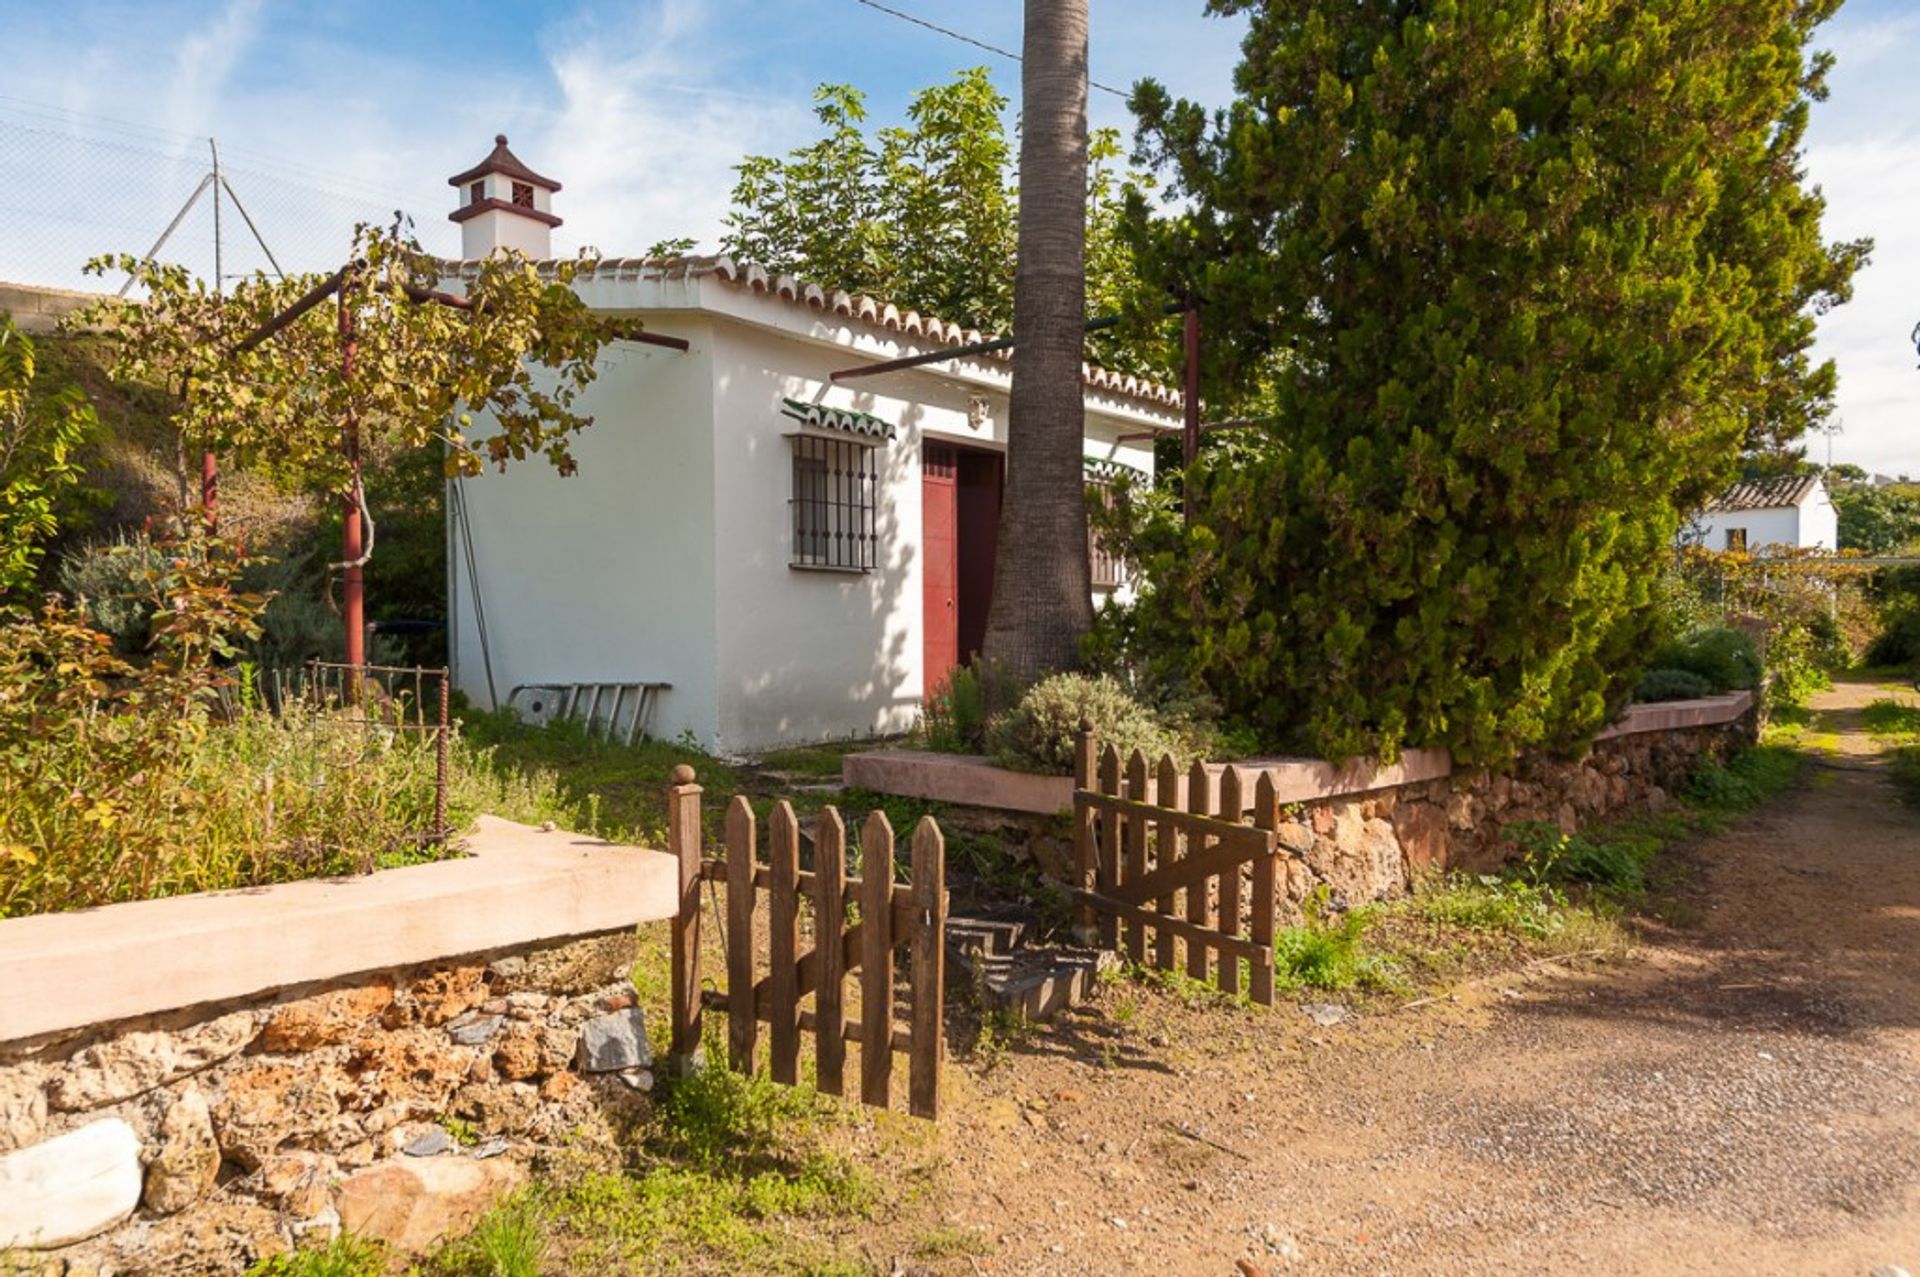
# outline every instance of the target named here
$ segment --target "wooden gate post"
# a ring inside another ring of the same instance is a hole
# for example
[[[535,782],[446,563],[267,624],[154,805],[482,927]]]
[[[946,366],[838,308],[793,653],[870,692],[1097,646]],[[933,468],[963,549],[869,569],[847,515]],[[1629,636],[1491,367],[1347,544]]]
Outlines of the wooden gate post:
[[[1092,808],[1077,802],[1074,808],[1073,847],[1076,887],[1081,893],[1096,890],[1096,858],[1103,851],[1096,846],[1096,814]],[[1073,780],[1076,791],[1092,791],[1095,785],[1096,729],[1091,719],[1082,719],[1076,736]],[[1083,899],[1075,904],[1073,922],[1075,942],[1091,948],[1099,940],[1094,907]]]
[[[678,907],[671,932],[671,1029],[668,1067],[677,1076],[699,1067],[702,1043],[700,984],[700,927],[699,886],[701,879],[701,787],[695,783],[695,772],[688,764],[675,766],[667,793],[669,850],[676,857],[678,870]]]
[[[912,958],[911,1052],[909,1070],[910,1112],[922,1118],[936,1118],[943,1047],[944,939],[947,903],[944,881],[944,839],[936,822],[928,815],[920,820],[911,840],[913,925]],[[879,1038],[880,1049],[886,1049],[886,1037]]]

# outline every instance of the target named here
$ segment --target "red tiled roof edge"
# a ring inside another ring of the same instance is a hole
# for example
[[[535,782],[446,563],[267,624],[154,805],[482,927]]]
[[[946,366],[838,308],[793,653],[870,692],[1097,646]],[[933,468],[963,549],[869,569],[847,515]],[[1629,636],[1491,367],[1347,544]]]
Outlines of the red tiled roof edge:
[[[912,310],[903,310],[878,298],[820,286],[784,272],[776,272],[723,255],[701,256],[604,258],[581,272],[582,277],[689,279],[714,276],[735,287],[803,307],[868,323],[878,328],[948,346],[963,346],[989,340],[994,336]],[[1181,391],[1148,379],[1085,363],[1082,373],[1088,388],[1176,409],[1182,405]],[[1008,362],[1011,352],[1003,350],[968,357]],[[475,263],[455,261],[448,265],[456,272]]]

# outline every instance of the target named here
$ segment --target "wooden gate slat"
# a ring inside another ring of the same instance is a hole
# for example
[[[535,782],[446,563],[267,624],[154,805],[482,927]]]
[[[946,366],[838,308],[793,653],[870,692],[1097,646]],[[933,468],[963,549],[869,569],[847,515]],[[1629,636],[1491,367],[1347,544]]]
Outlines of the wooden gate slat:
[[[1127,820],[1111,808],[1101,811],[1096,841],[1097,855],[1094,889],[1103,894],[1109,893],[1122,878],[1121,844]],[[1097,788],[1102,794],[1118,795],[1120,786],[1119,756],[1113,745],[1108,745],[1100,760]],[[1119,943],[1119,919],[1111,914],[1101,913],[1099,917],[1099,943],[1103,948],[1116,949]]]
[[[770,990],[772,997],[770,1025],[770,1073],[774,1081],[790,1085],[796,1083],[799,1044],[797,968],[798,950],[798,880],[799,826],[790,803],[784,800],[775,804],[770,823]]]
[[[752,884],[756,857],[757,828],[752,807],[744,795],[736,795],[729,805],[725,823],[730,881],[747,885],[727,889],[727,947],[728,989],[751,989],[755,982],[753,919],[758,892]],[[749,1000],[739,999],[728,1007],[729,1064],[735,1071],[753,1073],[758,1021]]]
[[[1276,880],[1278,865],[1277,833],[1280,817],[1276,786],[1270,773],[1263,771],[1255,789],[1255,825],[1267,833],[1274,842],[1274,850],[1253,862],[1250,907],[1250,938],[1270,956],[1273,950],[1277,903]],[[1274,965],[1269,961],[1264,970],[1257,963],[1250,972],[1250,997],[1260,1005],[1272,1005],[1275,997]]]
[[[946,894],[944,884],[944,840],[933,818],[923,816],[913,835],[911,847],[912,877],[916,913],[913,941],[910,1074],[910,1112],[927,1119],[936,1117],[943,1047],[942,998],[944,983],[944,929],[946,913]]]
[[[845,905],[845,827],[837,810],[829,805],[818,814],[815,825],[815,948],[818,982],[815,996],[817,1089],[837,1097],[844,1094],[845,1041],[840,1033],[844,1022],[843,1004]]]
[[[1179,822],[1162,817],[1157,823],[1155,861],[1156,869],[1168,869],[1180,859],[1181,830]],[[1178,770],[1171,755],[1163,755],[1157,770],[1158,807],[1175,811],[1179,808],[1178,785]],[[1174,934],[1168,927],[1156,927],[1155,944],[1155,965],[1159,970],[1175,970]],[[1173,891],[1167,891],[1157,898],[1155,913],[1170,916],[1174,913],[1175,898]]]
[[[1142,814],[1134,814],[1126,821],[1124,861],[1120,882],[1124,885],[1141,879],[1147,872],[1147,845],[1149,822]],[[1127,763],[1127,795],[1132,801],[1145,805],[1148,801],[1148,765],[1143,753],[1136,748]],[[1126,925],[1128,959],[1137,966],[1145,966],[1147,951],[1147,929],[1137,920],[1129,919]]]
[[[1241,933],[1242,867],[1238,864],[1220,873],[1217,930],[1227,937],[1238,937]],[[1241,773],[1237,767],[1228,765],[1221,778],[1219,811],[1222,818],[1238,822],[1244,809],[1242,798],[1243,790]],[[1229,955],[1223,947],[1220,955],[1218,982],[1223,992],[1236,995],[1241,989],[1241,969],[1239,957]]]
[[[1164,867],[1157,867],[1139,878],[1115,887],[1109,894],[1117,899],[1143,905],[1153,898],[1165,898],[1165,893],[1187,886],[1196,877],[1224,873],[1227,869],[1246,864],[1264,854],[1269,846],[1269,837],[1259,830],[1244,828],[1221,830],[1203,852],[1191,855]]]
[[[1270,945],[1264,949],[1249,939],[1224,937],[1208,928],[1196,925],[1177,915],[1166,915],[1121,901],[1088,893],[1078,893],[1088,897],[1088,902],[1101,909],[1110,910],[1128,918],[1135,918],[1159,930],[1184,937],[1193,936],[1206,945],[1223,949],[1246,959],[1258,970],[1263,963],[1270,972],[1274,962],[1274,956]]]
[[[860,892],[860,976],[862,995],[861,1075],[862,1102],[883,1108],[889,1105],[892,1060],[891,1043],[893,1019],[894,943],[892,899],[894,860],[894,835],[886,816],[878,810],[869,815],[862,832],[862,872]]]
[[[1084,890],[1095,886],[1099,865],[1106,858],[1099,842],[1095,813],[1077,803],[1073,815],[1073,854],[1075,885]],[[1095,736],[1091,722],[1083,721],[1075,738],[1073,780],[1076,791],[1092,790],[1095,782],[1094,752]],[[1077,943],[1091,943],[1095,933],[1096,918],[1091,907],[1077,905],[1073,919]]]
[[[1187,835],[1186,855],[1190,863],[1195,861],[1196,876],[1189,876],[1185,890],[1185,916],[1204,935],[1211,919],[1212,876],[1203,866],[1212,838],[1201,828],[1194,828]],[[1202,817],[1209,816],[1209,775],[1204,764],[1196,759],[1188,773],[1188,811]],[[1187,976],[1197,980],[1207,980],[1209,968],[1208,944],[1189,936],[1185,942]]]

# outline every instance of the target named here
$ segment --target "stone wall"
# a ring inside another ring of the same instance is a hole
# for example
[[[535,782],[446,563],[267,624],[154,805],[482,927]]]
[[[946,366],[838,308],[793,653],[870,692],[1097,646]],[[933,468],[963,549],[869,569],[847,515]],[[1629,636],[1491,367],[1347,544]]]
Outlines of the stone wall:
[[[1388,768],[1363,763],[1337,768],[1315,760],[1253,761],[1237,764],[1246,774],[1270,773],[1284,801],[1280,843],[1290,854],[1284,865],[1283,921],[1299,922],[1304,902],[1322,885],[1352,905],[1404,895],[1424,876],[1454,870],[1473,872],[1496,868],[1513,852],[1507,830],[1521,822],[1544,822],[1568,832],[1662,810],[1700,767],[1756,740],[1758,722],[1751,696],[1675,706],[1640,706],[1578,758],[1528,757],[1508,771],[1456,770],[1435,750]],[[1033,861],[1045,876],[1065,885],[1074,878],[1071,819],[978,807],[944,810],[942,824],[1000,837],[1016,857]],[[1217,810],[1221,765],[1210,764],[1211,801]],[[1188,809],[1187,776],[1182,772],[1176,806]],[[1157,787],[1150,779],[1146,801],[1159,802]]]
[[[1464,771],[1420,783],[1291,805],[1279,839],[1292,855],[1286,863],[1286,898],[1295,911],[1322,884],[1353,904],[1405,894],[1422,875],[1451,870],[1478,871],[1495,868],[1512,853],[1506,830],[1521,822],[1545,822],[1568,832],[1664,809],[1699,768],[1754,740],[1756,725],[1752,710],[1730,723],[1621,734],[1600,740],[1581,758],[1530,757],[1508,772]]]
[[[463,1227],[561,1142],[617,1125],[652,1086],[652,1058],[629,976],[636,944],[630,931],[549,947],[381,972],[330,985],[0,1045],[0,1270],[50,1275],[234,1272],[307,1236],[349,1229],[416,1251]]]

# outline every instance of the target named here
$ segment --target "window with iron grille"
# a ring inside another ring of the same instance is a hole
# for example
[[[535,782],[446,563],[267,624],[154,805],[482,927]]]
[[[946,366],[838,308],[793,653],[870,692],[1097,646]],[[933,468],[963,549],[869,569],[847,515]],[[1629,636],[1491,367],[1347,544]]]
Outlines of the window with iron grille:
[[[479,204],[486,198],[484,179],[472,183],[470,187],[470,203]]]
[[[1123,558],[1105,545],[1096,527],[1090,521],[1088,548],[1092,585],[1096,590],[1112,590],[1123,584],[1127,575],[1127,566]],[[1115,495],[1111,482],[1091,477],[1086,485],[1090,507],[1111,511],[1114,505]]]
[[[873,571],[877,563],[877,448],[855,440],[808,434],[790,435],[793,463],[791,500],[793,541],[791,563],[794,567],[855,572]]]
[[[1730,552],[1743,552],[1747,550],[1747,530],[1743,527],[1725,529],[1725,549]]]
[[[511,187],[511,202],[514,206],[524,208],[534,208],[534,189],[529,183],[514,181]]]

